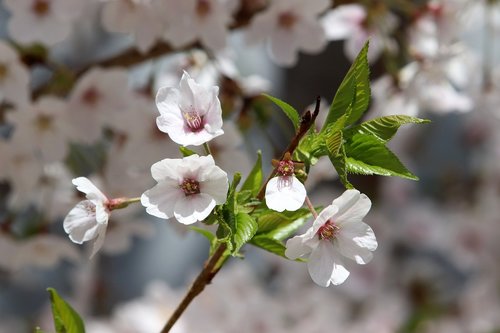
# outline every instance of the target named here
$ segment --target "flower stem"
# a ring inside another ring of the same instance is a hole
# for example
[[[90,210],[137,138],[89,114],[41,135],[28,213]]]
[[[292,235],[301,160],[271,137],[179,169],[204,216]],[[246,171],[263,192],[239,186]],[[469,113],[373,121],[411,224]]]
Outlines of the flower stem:
[[[203,146],[207,155],[212,155],[213,157],[213,155],[209,146],[208,143],[204,142],[206,143],[203,143]]]
[[[139,202],[141,201],[141,197],[136,197],[134,198],[128,198],[126,202],[129,204],[130,204],[134,203]]]
[[[194,281],[182,300],[177,307],[160,333],[168,333],[195,297],[203,291],[206,285],[210,283],[220,269],[220,265],[218,265],[226,250],[226,246],[224,243],[219,246],[211,257],[207,261],[203,269]]]
[[[318,214],[317,213],[308,196],[305,197],[305,202],[308,207],[308,208],[311,212],[314,218],[316,219],[318,218]]]

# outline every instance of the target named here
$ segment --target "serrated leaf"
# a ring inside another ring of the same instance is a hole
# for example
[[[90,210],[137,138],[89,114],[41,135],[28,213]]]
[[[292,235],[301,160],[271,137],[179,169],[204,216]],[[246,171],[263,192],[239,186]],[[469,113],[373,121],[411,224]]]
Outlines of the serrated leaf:
[[[348,181],[347,174],[347,157],[345,151],[344,145],[341,145],[340,149],[338,154],[334,156],[335,155],[328,154],[328,156],[330,160],[338,174],[340,180],[346,189],[352,189],[355,187]]]
[[[255,197],[259,191],[262,184],[263,179],[262,162],[262,154],[260,150],[257,153],[258,157],[257,160],[241,188],[241,191],[249,190]]]
[[[56,333],[84,333],[85,329],[84,324],[81,318],[75,310],[66,302],[59,296],[56,290],[52,288],[48,288],[47,290],[50,294],[50,298],[52,311]]]
[[[241,212],[236,215],[236,219],[235,230],[233,230],[233,245],[234,243],[233,253],[237,253],[243,245],[250,241],[257,231],[258,227],[257,222],[248,214]]]
[[[398,130],[400,126],[411,123],[416,124],[430,123],[430,120],[424,119],[403,115],[392,115],[373,119],[345,130],[345,137],[351,137],[356,134],[369,134],[374,136],[384,142],[388,142],[395,135]]]
[[[258,234],[270,233],[278,229],[283,228],[287,226],[296,220],[305,218],[309,217],[311,213],[308,209],[302,208],[296,211],[290,211],[278,212],[267,209],[259,215],[257,219],[258,227]]]
[[[267,251],[278,255],[282,257],[286,258],[285,253],[286,248],[284,244],[280,241],[275,239],[264,236],[255,236],[251,241],[250,243],[258,247]]]
[[[280,107],[280,108],[291,121],[296,131],[299,127],[300,123],[300,118],[299,114],[296,109],[287,103],[275,97],[266,94],[262,94],[265,96],[273,102],[278,106]]]
[[[379,139],[371,135],[361,134],[355,134],[345,145],[347,160],[346,158],[347,171],[351,173],[367,175],[371,175],[375,174],[385,176],[395,176],[415,180],[419,179],[407,169],[399,160],[394,153],[389,150]]]
[[[181,153],[183,157],[187,157],[192,155],[197,154],[197,153],[191,150],[190,149],[183,146],[179,146],[179,150]]]
[[[325,143],[325,147],[326,147],[329,155],[336,156],[339,152],[340,148],[343,143],[343,134],[342,130],[344,129],[346,119],[346,115],[342,115],[335,123],[329,125],[328,127],[322,135],[323,135]]]
[[[370,72],[367,58],[369,43],[367,42],[354,61],[344,79],[337,90],[324,125],[322,131],[326,129],[328,125],[335,122],[349,110],[349,115],[346,121],[346,125],[354,124],[359,119],[368,108],[370,100],[370,89],[369,74]]]

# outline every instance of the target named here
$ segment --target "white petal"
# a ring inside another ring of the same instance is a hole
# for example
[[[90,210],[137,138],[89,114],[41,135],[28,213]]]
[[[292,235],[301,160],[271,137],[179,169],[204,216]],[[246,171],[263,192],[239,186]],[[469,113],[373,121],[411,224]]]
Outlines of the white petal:
[[[73,179],[72,182],[77,188],[80,192],[82,192],[86,194],[87,199],[92,200],[106,201],[108,200],[106,196],[87,178],[85,177],[80,177]]]
[[[185,224],[192,224],[201,221],[207,217],[216,205],[215,200],[210,196],[202,193],[190,196],[189,196],[177,201],[175,205],[174,212],[174,216],[180,223]]]
[[[340,258],[335,258],[335,251],[331,242],[324,240],[325,241],[320,241],[318,245],[312,252],[308,262],[308,271],[313,281],[320,286],[327,287],[332,283],[335,285],[339,285],[345,281],[349,275],[349,273],[338,259]]]
[[[107,225],[99,224],[97,232],[98,235],[96,239],[93,244],[92,251],[90,257],[91,260],[93,257],[99,250],[102,246],[104,242],[106,233]]]
[[[155,163],[151,167],[151,173],[153,178],[158,182],[166,180],[179,180],[182,178],[179,172],[179,166],[181,166],[183,159],[169,159],[167,158]]]
[[[322,19],[322,23],[328,39],[331,40],[336,40],[348,38],[352,33],[353,30],[357,30],[364,19],[366,15],[365,10],[362,6],[355,4],[350,5],[342,5],[333,10],[329,11]]]
[[[278,30],[274,30],[268,45],[271,57],[277,64],[284,66],[291,66],[295,65],[298,59],[298,52],[295,36],[292,32],[288,31]]]
[[[290,259],[294,260],[307,254],[311,253],[312,249],[311,247],[307,245],[305,241],[310,238],[310,236],[312,229],[311,227],[305,234],[293,237],[286,242],[286,246],[285,255]]]
[[[365,223],[360,221],[350,221],[343,224],[339,233],[338,237],[339,241],[344,242],[350,241],[360,248],[364,248],[370,251],[376,251],[378,244],[372,228]]]
[[[298,210],[303,204],[307,194],[304,185],[293,175],[290,186],[278,186],[281,181],[282,183],[281,177],[274,177],[267,183],[265,195],[266,205],[271,209],[281,212],[285,210],[292,211]]]
[[[177,182],[172,180],[173,181],[163,181],[159,183],[152,188],[144,192],[141,197],[141,204],[145,207],[148,214],[161,218],[166,219],[170,218],[174,216],[174,208],[177,201],[182,199],[185,195],[179,187]]]
[[[313,223],[313,226],[314,232],[317,232],[320,227],[322,226],[338,212],[338,206],[334,205],[329,205],[323,209]]]
[[[69,234],[69,238],[76,243],[81,244],[97,237],[97,233],[98,223],[97,224],[95,213],[89,209],[95,205],[91,201],[87,200],[78,203],[68,214],[64,219],[63,226],[66,233]]]
[[[341,227],[344,222],[351,221],[361,221],[364,216],[368,213],[371,207],[371,202],[369,198],[365,195],[356,190],[347,190],[340,196],[331,203],[339,208],[338,212],[332,217],[335,223]]]
[[[223,170],[217,167],[214,167],[215,170],[211,173],[212,177],[206,181],[200,183],[200,191],[213,197],[217,204],[222,204],[226,201],[227,197],[227,192],[229,187],[229,183],[227,175]]]
[[[109,212],[107,208],[103,203],[102,201],[97,201],[96,203],[95,201],[96,207],[96,221],[100,224],[107,224],[109,217]]]

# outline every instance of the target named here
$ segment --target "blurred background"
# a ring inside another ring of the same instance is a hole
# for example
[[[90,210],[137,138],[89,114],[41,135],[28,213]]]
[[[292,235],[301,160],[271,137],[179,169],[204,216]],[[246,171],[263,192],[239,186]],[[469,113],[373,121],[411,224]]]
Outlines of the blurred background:
[[[317,96],[322,96],[322,111],[316,122],[319,129],[335,93],[357,52],[369,38],[372,100],[364,119],[400,114],[432,119],[432,124],[403,127],[389,146],[421,181],[375,176],[350,176],[355,187],[370,197],[374,205],[364,221],[374,229],[379,245],[369,265],[349,264],[350,276],[343,285],[323,289],[312,282],[304,265],[246,245],[245,260],[232,259],[174,327],[173,332],[423,332],[455,332],[488,333],[500,332],[500,131],[500,47],[500,2],[495,0],[378,0],[374,1],[270,0],[108,0],[0,0],[0,333],[31,332],[39,325],[45,332],[54,332],[46,287],[55,287],[84,318],[88,332],[158,332],[202,266],[209,250],[206,239],[173,220],[160,220],[146,214],[140,204],[112,213],[105,244],[96,257],[89,261],[90,246],[73,244],[62,229],[63,218],[81,198],[70,179],[87,175],[108,197],[136,197],[155,184],[150,174],[150,165],[164,158],[181,158],[177,145],[156,128],[155,119],[159,114],[153,99],[159,86],[177,86],[184,69],[203,85],[219,85],[224,117],[224,134],[210,143],[217,165],[231,174],[238,171],[248,175],[259,149],[263,151],[265,171],[271,171],[271,159],[278,156],[294,133],[290,121],[261,94],[269,93],[302,110],[310,109]],[[320,160],[311,170],[305,185],[314,205],[327,205],[345,190],[328,160]]]

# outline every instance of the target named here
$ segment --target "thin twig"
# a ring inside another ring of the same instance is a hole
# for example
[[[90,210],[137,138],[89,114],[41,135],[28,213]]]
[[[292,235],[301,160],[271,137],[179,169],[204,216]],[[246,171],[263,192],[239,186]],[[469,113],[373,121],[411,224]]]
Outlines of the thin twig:
[[[184,297],[175,310],[163,328],[161,333],[168,333],[189,305],[194,299],[198,295],[203,291],[206,285],[210,283],[220,269],[216,267],[219,261],[222,257],[226,249],[226,245],[223,242],[217,249],[214,253],[208,260],[205,265],[203,269],[194,281]]]

